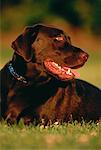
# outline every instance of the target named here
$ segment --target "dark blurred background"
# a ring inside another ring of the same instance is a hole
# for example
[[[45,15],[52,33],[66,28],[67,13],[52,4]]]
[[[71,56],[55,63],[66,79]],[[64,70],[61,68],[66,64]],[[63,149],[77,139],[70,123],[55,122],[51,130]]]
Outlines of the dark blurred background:
[[[20,28],[26,25],[31,25],[39,22],[50,21],[58,17],[58,18],[66,20],[70,25],[82,28],[84,28],[84,27],[90,30],[91,30],[92,33],[98,36],[99,35],[100,37],[101,33],[101,0],[2,0],[1,5],[1,11],[2,19],[1,26],[3,31],[9,31],[15,28]]]
[[[1,62],[0,67],[1,67],[8,61],[11,56],[13,51],[12,50],[10,46],[12,41],[21,33],[25,26],[34,25],[32,24],[39,23],[44,23],[55,26],[61,28],[70,35],[72,39],[72,43],[79,47],[80,47],[90,53],[91,57],[89,61],[88,60],[88,65],[85,72],[80,71],[82,75],[82,77],[84,77],[88,80],[90,79],[91,81],[99,86],[101,86],[101,69],[100,71],[101,65],[101,0],[2,0],[1,3],[1,11],[0,15],[1,21],[0,20],[1,36],[1,46],[0,50],[1,54]],[[89,66],[90,70],[90,73],[88,69],[87,69]],[[97,80],[99,79],[100,81]]]

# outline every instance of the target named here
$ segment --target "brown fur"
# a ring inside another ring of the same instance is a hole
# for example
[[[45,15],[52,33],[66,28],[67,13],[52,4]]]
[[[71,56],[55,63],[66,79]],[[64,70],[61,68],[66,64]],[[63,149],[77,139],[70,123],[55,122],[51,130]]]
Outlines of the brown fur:
[[[76,120],[81,120],[82,118],[86,120],[95,120],[100,119],[101,115],[101,91],[96,87],[86,82],[81,80],[73,79],[67,81],[63,81],[46,71],[45,66],[44,68],[43,62],[45,59],[50,58],[54,60],[54,61],[62,66],[67,66],[71,68],[77,68],[83,66],[87,59],[89,55],[79,48],[72,45],[69,36],[66,36],[62,30],[56,28],[43,25],[34,25],[36,26],[27,27],[20,36],[18,36],[16,40],[12,43],[12,47],[14,50],[14,54],[11,62],[16,72],[27,79],[29,84],[26,84],[20,81],[9,72],[8,68],[9,62],[5,65],[1,71],[1,117],[7,120],[11,124],[15,122],[20,122],[18,121],[22,118],[25,124],[29,124],[35,120],[39,123],[44,119],[44,124],[48,124],[49,122],[53,123],[57,121],[62,122],[67,122],[71,120],[71,119]],[[65,39],[62,41],[56,41],[56,37],[62,35]]]

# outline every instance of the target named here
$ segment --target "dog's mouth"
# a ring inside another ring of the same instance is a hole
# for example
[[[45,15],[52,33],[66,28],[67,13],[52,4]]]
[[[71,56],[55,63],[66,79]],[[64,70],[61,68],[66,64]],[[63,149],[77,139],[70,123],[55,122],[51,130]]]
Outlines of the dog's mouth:
[[[75,70],[70,68],[66,66],[61,66],[52,60],[50,59],[46,59],[44,62],[45,69],[49,72],[47,73],[49,73],[54,76],[60,80],[65,81],[72,80],[74,78],[79,78],[80,76],[79,72],[78,74],[76,70],[75,72]]]

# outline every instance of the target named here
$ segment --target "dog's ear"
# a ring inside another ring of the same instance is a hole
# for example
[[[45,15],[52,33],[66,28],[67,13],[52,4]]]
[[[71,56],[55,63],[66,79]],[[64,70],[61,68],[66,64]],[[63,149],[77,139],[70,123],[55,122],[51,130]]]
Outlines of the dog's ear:
[[[20,34],[14,42],[13,40],[11,47],[15,50],[15,54],[16,53],[24,58],[24,60],[28,62],[31,61],[32,57],[33,57],[33,53],[32,50],[31,45],[34,41],[37,35],[39,30],[42,26],[41,24],[36,24],[38,25],[26,27],[21,35]]]

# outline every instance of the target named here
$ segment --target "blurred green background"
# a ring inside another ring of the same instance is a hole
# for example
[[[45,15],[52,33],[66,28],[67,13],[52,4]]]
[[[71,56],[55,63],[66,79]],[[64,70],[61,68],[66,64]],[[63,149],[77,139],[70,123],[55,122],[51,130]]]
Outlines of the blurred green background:
[[[22,32],[25,26],[34,25],[32,24],[39,23],[43,23],[56,26],[57,27],[62,29],[68,34],[69,34],[72,40],[72,44],[79,47],[83,49],[89,53],[90,57],[88,61],[83,68],[79,69],[80,75],[81,73],[81,78],[90,82],[100,87],[101,87],[101,0],[47,0],[12,0],[6,1],[8,0],[2,0],[1,4],[1,8],[0,19],[1,17],[0,26],[1,31],[0,54],[0,68],[2,68],[7,61],[11,58],[13,51],[11,48],[11,44],[14,39]]]

